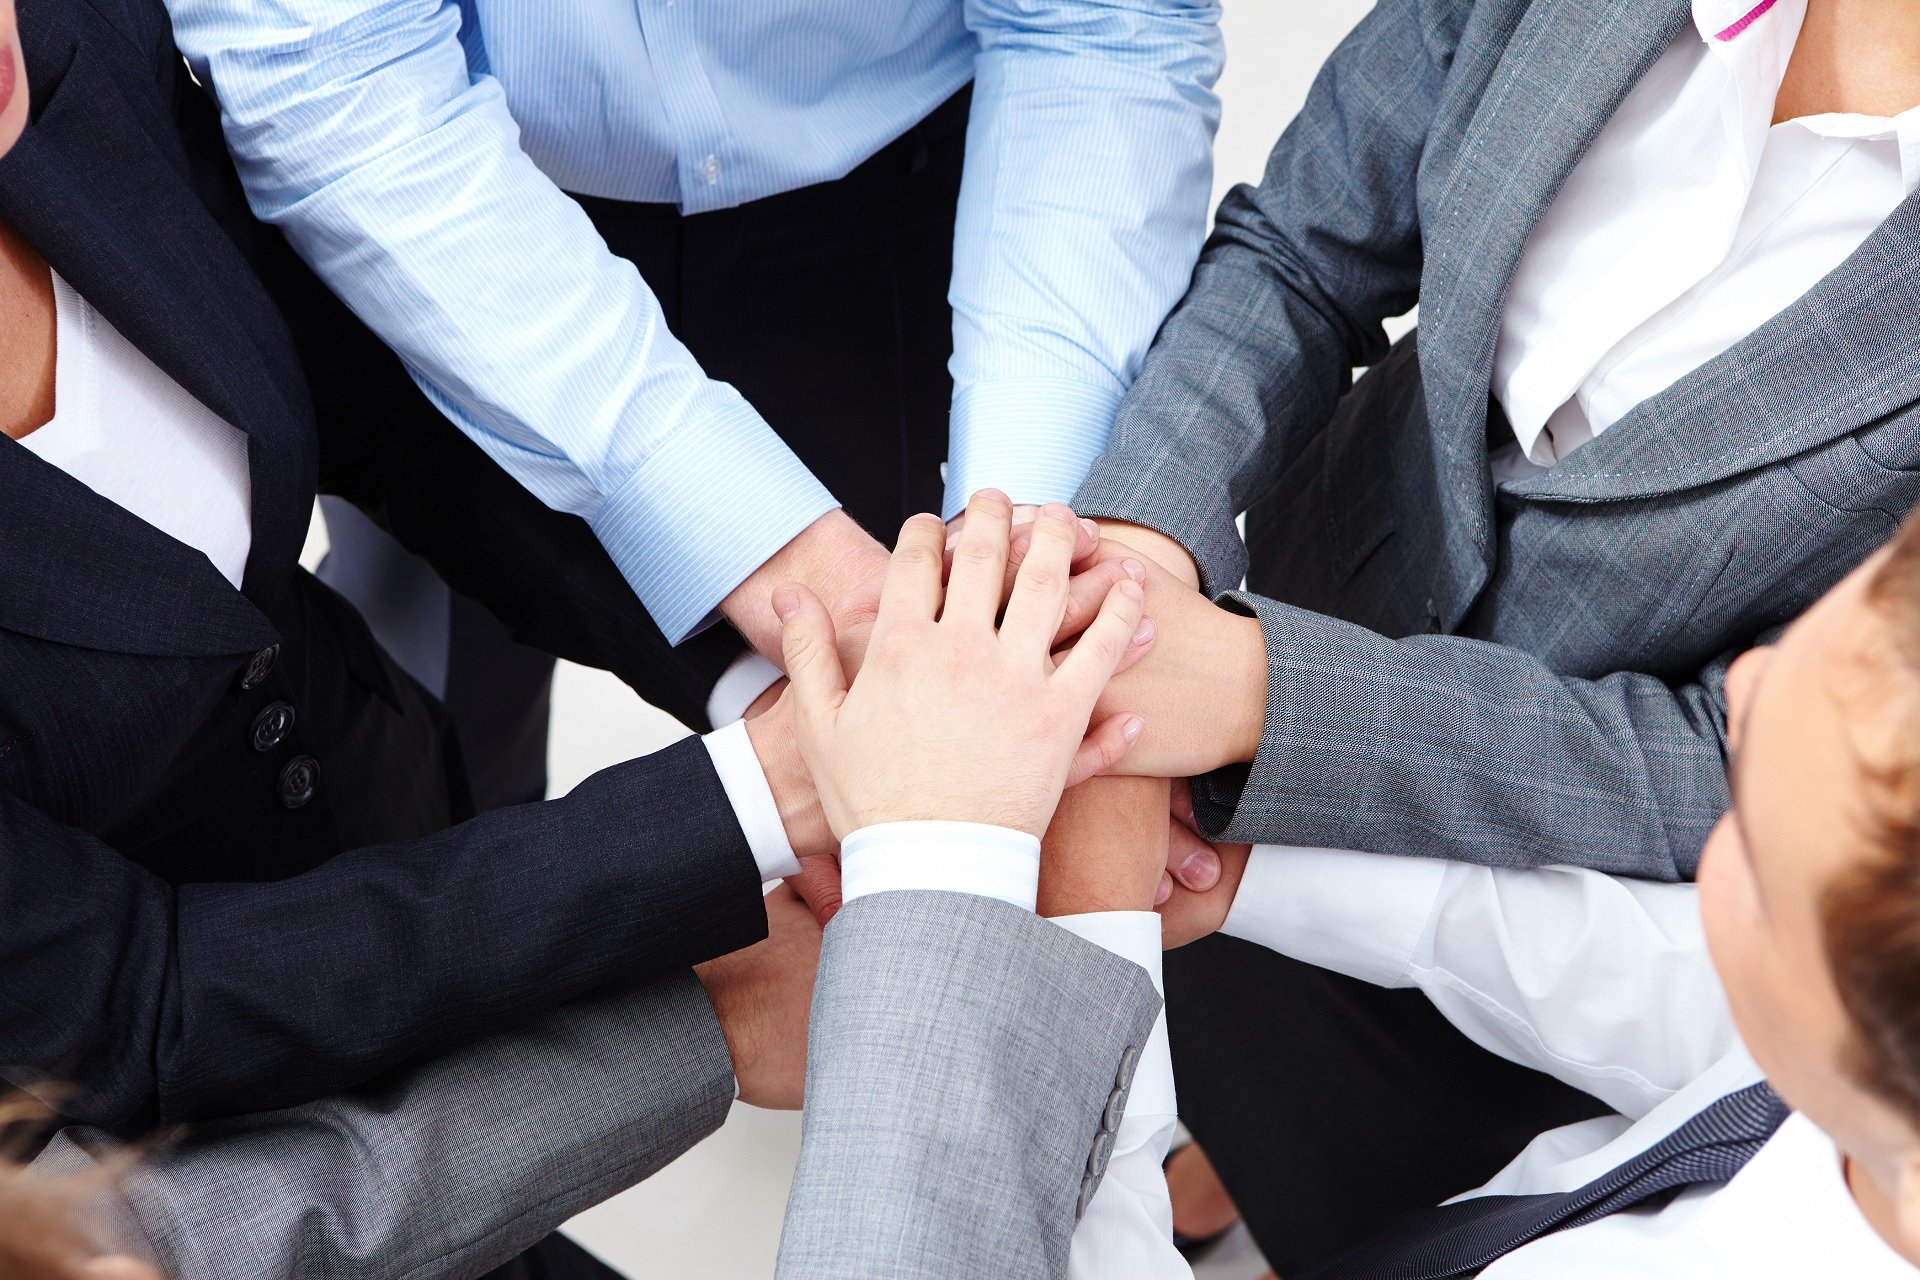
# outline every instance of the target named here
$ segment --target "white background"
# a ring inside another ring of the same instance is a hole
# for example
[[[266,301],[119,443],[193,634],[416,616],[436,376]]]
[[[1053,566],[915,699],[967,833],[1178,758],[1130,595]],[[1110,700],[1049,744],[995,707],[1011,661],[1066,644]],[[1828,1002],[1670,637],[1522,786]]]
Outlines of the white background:
[[[738,1106],[725,1128],[661,1174],[571,1223],[569,1234],[633,1277],[698,1277],[702,1280],[760,1280],[772,1274],[786,1188],[800,1140],[798,1118]],[[1220,86],[1224,106],[1216,157],[1215,203],[1231,184],[1259,179],[1270,144],[1299,107],[1318,64],[1369,6],[1357,0],[1294,3],[1281,0],[1225,0],[1226,68]],[[676,722],[648,707],[611,676],[563,664],[555,688],[554,732],[550,760],[554,794],[563,794],[585,776],[610,764],[657,749],[683,732]],[[1238,1280],[1264,1271],[1246,1243],[1232,1240],[1198,1268],[1202,1280]]]

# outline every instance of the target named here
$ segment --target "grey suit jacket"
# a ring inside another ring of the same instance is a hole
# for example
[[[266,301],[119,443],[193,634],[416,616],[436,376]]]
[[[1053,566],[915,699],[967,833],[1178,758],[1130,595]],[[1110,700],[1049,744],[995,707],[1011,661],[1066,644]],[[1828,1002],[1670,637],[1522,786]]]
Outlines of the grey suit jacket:
[[[1255,188],[1237,187],[1224,202],[1188,295],[1165,326],[1075,507],[1163,530],[1194,552],[1209,591],[1235,588],[1249,564],[1232,519],[1248,507],[1254,596],[1237,602],[1260,617],[1271,657],[1266,734],[1254,763],[1200,781],[1195,806],[1210,830],[1225,837],[1430,855],[1500,865],[1571,862],[1619,873],[1689,878],[1707,831],[1725,807],[1723,674],[1730,657],[1799,612],[1889,535],[1920,494],[1920,196],[1908,199],[1841,268],[1742,342],[1641,406],[1545,476],[1495,488],[1488,470],[1489,439],[1512,438],[1488,392],[1507,287],[1528,236],[1589,144],[1648,66],[1689,26],[1688,0],[1382,0],[1332,56]],[[1422,329],[1389,352],[1381,322],[1419,303]],[[1374,366],[1351,390],[1348,369]]]
[[[1144,970],[1048,922],[997,900],[948,892],[891,892],[858,899],[842,910],[826,931],[811,1020],[803,1144],[781,1240],[777,1274],[784,1280],[952,1280],[960,1276],[1014,1280],[1063,1276],[1076,1217],[1098,1185],[1138,1059],[1161,1003]]]
[[[519,1029],[344,1095],[291,1109],[209,1123],[150,1156],[99,1198],[96,1215],[117,1247],[148,1256],[175,1280],[455,1280],[480,1275],[514,1256],[580,1211],[644,1179],[720,1126],[734,1095],[731,1061],[719,1024],[698,980],[683,973],[632,991],[581,1003]],[[96,1129],[61,1130],[35,1166],[55,1174],[84,1172],[110,1145]]]

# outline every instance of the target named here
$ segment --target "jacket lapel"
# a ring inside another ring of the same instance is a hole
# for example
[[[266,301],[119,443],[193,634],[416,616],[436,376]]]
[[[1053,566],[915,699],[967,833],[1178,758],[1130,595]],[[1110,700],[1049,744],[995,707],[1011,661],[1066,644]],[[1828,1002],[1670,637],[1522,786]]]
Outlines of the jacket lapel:
[[[1487,474],[1485,436],[1493,358],[1507,293],[1526,241],[1591,143],[1628,93],[1692,19],[1690,0],[1544,0],[1530,5],[1480,93],[1478,106],[1453,148],[1453,163],[1435,188],[1422,194],[1428,249],[1421,290],[1421,370],[1431,428],[1456,492],[1467,502],[1470,526],[1483,556],[1491,556],[1491,485]]]
[[[0,627],[51,641],[105,651],[162,656],[201,656],[245,653],[266,647],[277,639],[275,630],[249,600],[234,589],[204,555],[166,536],[8,438],[0,439]]]
[[[1806,294],[1726,352],[1639,406],[1555,469],[1512,489],[1522,496],[1591,501],[1643,497],[1687,490],[1777,462],[1831,441],[1920,401],[1920,355],[1914,344],[1915,317],[1920,317],[1920,191],[1910,195],[1855,253]]]
[[[96,65],[97,53],[67,25],[76,6],[36,5],[22,9],[22,36],[36,115],[25,135],[0,165],[0,214],[139,350],[222,419],[249,435],[254,537],[244,587],[257,593],[295,558],[307,530],[316,469],[315,444],[304,388],[284,325],[248,263],[200,201],[187,180],[177,138],[155,138],[145,127],[156,113],[170,130],[173,118],[143,82],[123,88]]]

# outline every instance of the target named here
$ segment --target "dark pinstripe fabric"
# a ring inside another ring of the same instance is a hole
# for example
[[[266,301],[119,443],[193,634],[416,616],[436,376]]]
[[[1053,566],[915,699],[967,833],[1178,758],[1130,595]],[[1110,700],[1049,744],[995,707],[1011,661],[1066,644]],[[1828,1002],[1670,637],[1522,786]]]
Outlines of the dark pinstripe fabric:
[[[1369,1244],[1306,1274],[1302,1280],[1439,1280],[1474,1275],[1504,1255],[1548,1233],[1586,1224],[1691,1185],[1729,1181],[1760,1149],[1785,1120],[1789,1110],[1763,1082],[1720,1099],[1643,1154],[1584,1187],[1563,1195],[1478,1197],[1409,1216]]]

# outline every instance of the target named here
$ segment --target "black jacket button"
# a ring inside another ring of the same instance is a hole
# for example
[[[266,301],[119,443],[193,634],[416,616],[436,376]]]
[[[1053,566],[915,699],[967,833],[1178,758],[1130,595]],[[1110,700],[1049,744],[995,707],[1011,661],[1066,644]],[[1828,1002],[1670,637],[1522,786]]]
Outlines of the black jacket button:
[[[266,752],[281,744],[287,737],[294,723],[295,711],[291,704],[284,701],[276,701],[261,711],[252,723],[250,731],[250,744],[256,752]]]
[[[281,802],[287,809],[298,809],[308,803],[317,791],[318,763],[313,757],[302,755],[295,758],[288,763],[280,775],[279,788]]]
[[[242,675],[241,688],[247,690],[253,689],[265,680],[272,670],[281,647],[276,643],[260,650],[251,657]]]

